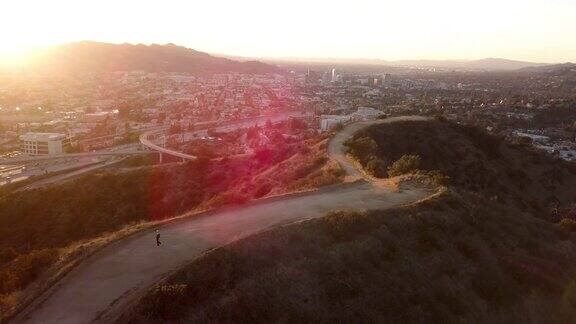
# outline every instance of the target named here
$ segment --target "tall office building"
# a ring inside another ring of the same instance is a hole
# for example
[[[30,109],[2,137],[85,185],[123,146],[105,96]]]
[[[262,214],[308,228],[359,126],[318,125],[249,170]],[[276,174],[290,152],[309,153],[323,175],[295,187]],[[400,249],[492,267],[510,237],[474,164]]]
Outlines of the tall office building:
[[[392,75],[387,73],[382,76],[382,81],[381,85],[385,87],[390,86],[392,81]]]
[[[309,84],[317,83],[320,77],[318,73],[309,69],[308,68],[305,78],[305,82]]]
[[[336,82],[337,80],[336,70],[334,67],[331,71],[331,82]]]
[[[328,85],[331,81],[331,76],[329,72],[324,72],[323,76],[322,77],[322,84],[324,85]]]
[[[30,132],[20,136],[21,145],[21,149],[23,153],[34,155],[52,155],[64,153],[65,148],[69,145],[69,140],[66,135],[57,133],[34,133]]]

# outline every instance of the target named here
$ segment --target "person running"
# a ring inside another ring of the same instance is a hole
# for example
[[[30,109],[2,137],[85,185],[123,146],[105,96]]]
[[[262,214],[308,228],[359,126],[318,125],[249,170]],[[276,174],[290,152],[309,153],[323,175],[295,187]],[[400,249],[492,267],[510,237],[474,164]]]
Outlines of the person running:
[[[156,242],[157,246],[160,246],[162,244],[160,240],[160,235],[159,230],[156,230]]]

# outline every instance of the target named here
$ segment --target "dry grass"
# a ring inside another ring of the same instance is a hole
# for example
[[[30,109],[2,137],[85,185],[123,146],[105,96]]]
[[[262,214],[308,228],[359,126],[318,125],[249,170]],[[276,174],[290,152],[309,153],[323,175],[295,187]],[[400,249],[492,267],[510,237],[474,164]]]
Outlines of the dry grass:
[[[575,316],[576,302],[573,279],[576,257],[575,237],[551,224],[526,215],[517,215],[515,210],[503,205],[486,206],[482,199],[472,194],[446,191],[434,198],[415,205],[383,211],[331,213],[326,217],[286,226],[261,233],[207,253],[160,284],[126,312],[119,322],[139,323],[168,322],[178,323],[205,322],[267,323],[272,322],[410,322],[443,323],[463,322],[488,323],[563,322]]]
[[[312,143],[290,157],[271,167],[254,174],[250,179],[216,195],[201,205],[200,208],[213,208],[233,204],[243,204],[251,200],[287,194],[297,192],[310,191],[325,186],[341,183],[344,176],[344,172],[337,162],[331,160],[327,157],[326,144],[328,140],[322,138]]]

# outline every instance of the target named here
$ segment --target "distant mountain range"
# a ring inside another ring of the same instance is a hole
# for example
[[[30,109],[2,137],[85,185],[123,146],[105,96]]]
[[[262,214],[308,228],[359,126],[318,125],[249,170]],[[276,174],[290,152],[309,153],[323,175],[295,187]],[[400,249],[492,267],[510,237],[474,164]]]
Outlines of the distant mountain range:
[[[284,59],[269,59],[264,61],[276,63],[287,62],[319,64],[356,65],[367,65],[397,67],[428,68],[477,71],[509,71],[532,67],[542,67],[549,64],[519,61],[497,58],[490,58],[466,61],[462,60],[407,60],[389,61],[377,59],[314,59],[292,58]]]
[[[86,41],[81,41],[52,47],[38,53],[30,63],[17,68],[0,66],[0,73],[20,72],[34,74],[67,74],[101,72],[131,71],[196,73],[222,73],[226,72],[259,73],[283,72],[276,64],[317,64],[381,66],[404,68],[432,68],[446,70],[492,71],[507,71],[533,69],[537,73],[539,68],[544,72],[557,66],[561,69],[570,67],[569,63],[565,65],[554,65],[494,58],[467,61],[457,60],[409,60],[389,61],[377,59],[309,59],[303,58],[263,59],[263,62],[252,59],[228,56],[224,57],[215,56],[188,48],[172,44],[162,45],[151,45],[115,44]]]
[[[542,66],[534,67],[527,67],[520,70],[522,72],[528,72],[548,74],[561,75],[565,74],[569,74],[576,75],[576,63],[565,63],[561,64],[554,64]]]
[[[401,61],[391,62],[392,64],[397,65],[415,66],[436,68],[453,69],[478,70],[494,71],[499,70],[516,70],[529,67],[538,67],[548,65],[546,64],[512,60],[497,58],[488,58],[484,59],[467,61],[436,61],[432,60],[418,61]]]
[[[18,68],[18,72],[35,73],[66,74],[75,73],[98,72],[133,71],[139,70],[150,72],[220,73],[227,72],[258,73],[279,72],[279,68],[273,65],[255,61],[248,61],[240,62],[226,58],[213,56],[206,53],[184,47],[171,44],[163,45],[152,45],[114,44],[86,41],[82,41],[53,47],[42,51],[28,64]],[[10,72],[15,70],[12,68],[6,68]]]

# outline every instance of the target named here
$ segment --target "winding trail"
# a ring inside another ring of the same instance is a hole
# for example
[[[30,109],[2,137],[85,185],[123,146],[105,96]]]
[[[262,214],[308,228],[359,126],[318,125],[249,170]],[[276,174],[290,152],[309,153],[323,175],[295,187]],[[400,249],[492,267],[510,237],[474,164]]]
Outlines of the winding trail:
[[[414,187],[404,188],[400,191],[394,191],[385,186],[373,185],[345,156],[343,142],[361,128],[378,123],[387,123],[403,120],[419,120],[423,118],[410,116],[352,124],[346,127],[331,140],[328,149],[331,157],[339,162],[347,174],[345,184],[321,189],[313,192],[290,195],[283,197],[267,199],[244,206],[224,209],[169,223],[161,228],[163,245],[156,248],[154,232],[146,231],[111,244],[83,262],[13,320],[15,323],[72,323],[109,322],[115,319],[116,314],[133,298],[144,292],[159,280],[209,249],[220,246],[271,227],[306,219],[321,217],[328,211],[339,209],[385,209],[417,201],[431,194],[429,190]]]

